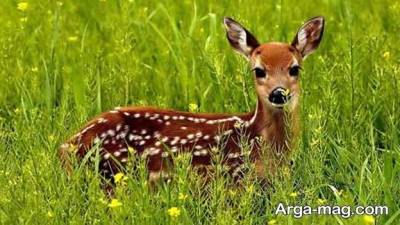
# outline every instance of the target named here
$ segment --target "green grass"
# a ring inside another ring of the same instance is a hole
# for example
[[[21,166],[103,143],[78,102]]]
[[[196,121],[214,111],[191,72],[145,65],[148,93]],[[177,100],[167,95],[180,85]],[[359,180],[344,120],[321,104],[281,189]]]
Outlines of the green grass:
[[[0,8],[0,223],[5,224],[265,224],[273,218],[279,224],[363,224],[362,215],[346,219],[336,216],[307,216],[297,220],[294,216],[273,215],[275,208],[279,202],[296,205],[318,205],[318,199],[327,200],[326,204],[349,205],[385,205],[389,207],[389,215],[376,217],[377,224],[400,225],[400,49],[399,29],[400,3],[395,1],[284,0],[280,1],[199,1],[107,0],[65,1],[28,0],[29,6],[25,12],[17,10],[17,0],[1,0]],[[303,21],[316,15],[323,15],[326,19],[326,28],[320,48],[306,60],[301,78],[301,132],[299,144],[291,156],[294,162],[290,171],[282,169],[282,175],[273,180],[273,188],[263,189],[249,181],[245,181],[241,190],[231,189],[219,175],[207,188],[207,196],[187,168],[187,159],[181,159],[172,184],[160,187],[154,192],[148,190],[143,168],[137,177],[129,176],[125,186],[118,186],[116,197],[122,203],[122,207],[108,208],[108,201],[99,186],[100,180],[89,167],[78,167],[70,179],[62,169],[57,154],[57,147],[90,118],[101,112],[117,106],[134,105],[153,105],[187,111],[191,103],[198,104],[200,112],[242,112],[252,110],[256,101],[249,67],[243,58],[233,52],[226,40],[222,20],[225,15],[234,17],[248,28],[262,41],[291,41]],[[179,207],[182,215],[172,219],[166,211],[172,207]],[[189,196],[184,200],[179,200],[179,192]],[[296,197],[289,196],[293,192],[299,193]]]

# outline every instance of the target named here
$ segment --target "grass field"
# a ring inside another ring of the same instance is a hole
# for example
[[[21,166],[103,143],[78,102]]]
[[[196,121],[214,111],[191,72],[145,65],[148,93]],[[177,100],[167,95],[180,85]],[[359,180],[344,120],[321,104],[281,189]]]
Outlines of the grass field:
[[[400,220],[400,49],[399,29],[400,1],[283,0],[279,1],[222,1],[86,0],[44,0],[21,2],[14,0],[1,0],[0,8],[0,224],[298,224],[372,224],[399,225]],[[291,168],[284,168],[272,182],[274,187],[263,190],[256,184],[246,180],[241,190],[229,187],[220,175],[207,186],[209,195],[205,193],[187,169],[188,158],[180,158],[172,185],[163,184],[155,193],[148,190],[143,168],[138,179],[128,175],[118,185],[114,202],[106,198],[99,186],[100,179],[89,167],[76,165],[75,174],[69,178],[61,167],[57,152],[58,146],[84,123],[97,114],[117,106],[134,105],[151,105],[188,111],[190,105],[196,104],[200,112],[243,112],[252,110],[256,102],[250,69],[245,60],[233,52],[226,39],[222,19],[226,15],[232,16],[246,26],[262,41],[291,41],[301,23],[312,16],[323,15],[326,19],[326,28],[320,48],[306,60],[301,77],[301,133],[298,146],[291,156],[294,163]],[[279,202],[292,205],[387,205],[390,215],[373,216],[308,216],[298,219],[291,216],[273,214]]]

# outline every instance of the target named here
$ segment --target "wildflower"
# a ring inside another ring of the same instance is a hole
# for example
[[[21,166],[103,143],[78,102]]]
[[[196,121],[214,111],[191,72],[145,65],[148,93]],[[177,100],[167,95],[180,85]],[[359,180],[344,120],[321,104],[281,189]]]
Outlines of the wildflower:
[[[116,208],[122,206],[122,203],[117,199],[112,199],[110,203],[109,205],[108,203],[108,207],[112,208]]]
[[[48,211],[47,213],[47,217],[52,218],[54,217],[54,215],[52,211]]]
[[[115,174],[114,177],[114,181],[117,183],[119,183],[122,179],[124,175],[125,174],[118,172],[120,173]]]
[[[284,92],[284,96],[288,96],[290,92],[290,89],[286,89]]]
[[[187,194],[179,193],[178,198],[178,199],[183,201],[187,199],[188,197],[188,195]]]
[[[317,201],[317,203],[321,205],[326,203],[328,201],[325,199],[318,198]]]
[[[391,55],[390,52],[386,51],[385,53],[384,51],[383,57],[386,61],[387,60],[389,59]]]
[[[249,185],[247,188],[247,192],[249,193],[253,193],[254,191],[254,186],[253,185]]]
[[[108,203],[103,199],[105,198],[99,198],[99,202],[105,205]]]
[[[78,37],[76,36],[71,36],[67,38],[68,42],[72,42],[70,43],[75,42],[78,40]]]
[[[29,6],[28,2],[19,2],[17,5],[17,9],[23,12],[27,10]]]
[[[289,196],[293,198],[297,197],[298,196],[298,192],[292,192]]]
[[[271,225],[277,224],[277,220],[273,219],[269,221],[267,221],[269,222],[266,224]]]
[[[337,189],[335,192],[338,196],[341,196],[343,194],[343,190],[342,189],[338,191]]]
[[[237,193],[237,192],[233,190],[229,190],[228,193],[233,197],[235,197]]]
[[[122,185],[126,183],[124,182],[128,179],[127,178],[123,173],[120,172],[114,175],[114,180],[116,184],[122,184]]]
[[[73,144],[69,144],[67,148],[68,152],[76,154],[74,153],[77,153],[78,149],[78,147],[77,146]]]
[[[290,172],[290,168],[288,166],[284,166],[282,170],[283,175],[286,177],[290,177],[291,173]]]
[[[20,22],[24,23],[27,22],[28,18],[26,17],[21,17],[20,20]]]
[[[168,212],[169,216],[174,217],[175,217],[175,218],[180,216],[181,212],[181,210],[177,207],[170,207],[172,208],[168,209]]]
[[[363,223],[363,224],[368,225],[374,225],[375,223],[375,218],[373,216],[369,215],[365,215],[362,217]]]
[[[194,112],[196,112],[198,109],[198,105],[194,103],[190,103],[189,106],[189,111]]]
[[[211,152],[216,153],[220,152],[219,151],[219,149],[218,148],[214,146],[215,147],[211,147]]]
[[[239,121],[236,121],[234,125],[235,128],[239,129],[243,126],[243,122]]]
[[[38,67],[35,67],[31,68],[31,71],[34,72],[38,72]]]

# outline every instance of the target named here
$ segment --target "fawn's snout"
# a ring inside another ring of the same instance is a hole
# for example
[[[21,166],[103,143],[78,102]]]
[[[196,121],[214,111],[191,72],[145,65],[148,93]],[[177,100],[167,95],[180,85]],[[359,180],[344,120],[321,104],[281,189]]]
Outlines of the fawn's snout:
[[[284,105],[288,103],[291,97],[290,92],[290,90],[281,87],[277,87],[270,93],[268,99],[273,106],[280,108],[284,106]]]

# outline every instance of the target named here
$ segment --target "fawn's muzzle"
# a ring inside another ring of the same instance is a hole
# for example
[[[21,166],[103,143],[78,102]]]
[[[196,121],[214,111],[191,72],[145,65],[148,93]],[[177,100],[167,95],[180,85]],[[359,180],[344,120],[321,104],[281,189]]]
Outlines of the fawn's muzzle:
[[[278,107],[282,107],[289,101],[291,96],[290,97],[289,90],[287,89],[285,89],[281,87],[278,87],[271,92],[268,98],[268,99],[272,104],[273,106]]]

